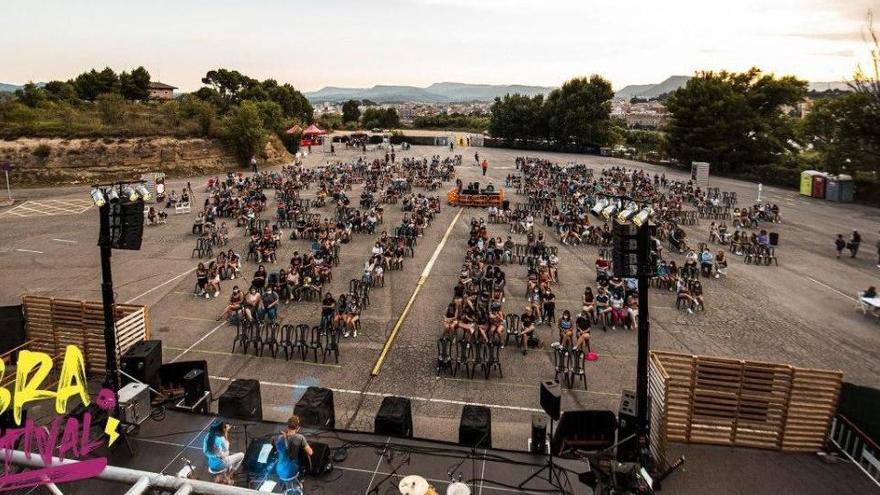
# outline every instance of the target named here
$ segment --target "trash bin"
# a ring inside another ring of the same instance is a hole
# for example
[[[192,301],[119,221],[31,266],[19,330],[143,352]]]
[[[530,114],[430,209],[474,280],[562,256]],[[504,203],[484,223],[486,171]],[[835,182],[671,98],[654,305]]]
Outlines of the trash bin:
[[[825,199],[829,201],[840,202],[840,194],[839,181],[838,176],[829,175],[826,182]]]
[[[770,232],[769,235],[769,239],[770,245],[775,246],[777,246],[779,242],[779,234],[776,232]]]
[[[812,192],[811,197],[819,199],[824,199],[827,179],[827,175],[820,173],[812,177],[813,183],[812,188]]]

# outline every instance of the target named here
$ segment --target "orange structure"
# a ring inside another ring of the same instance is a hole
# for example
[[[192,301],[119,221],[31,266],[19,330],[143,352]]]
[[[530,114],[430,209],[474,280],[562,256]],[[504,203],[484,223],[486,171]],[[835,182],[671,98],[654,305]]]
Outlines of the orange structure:
[[[503,188],[499,188],[498,192],[493,194],[460,194],[457,188],[451,188],[447,194],[447,198],[448,204],[455,206],[469,206],[484,207],[493,206],[500,207],[504,199],[504,192]]]

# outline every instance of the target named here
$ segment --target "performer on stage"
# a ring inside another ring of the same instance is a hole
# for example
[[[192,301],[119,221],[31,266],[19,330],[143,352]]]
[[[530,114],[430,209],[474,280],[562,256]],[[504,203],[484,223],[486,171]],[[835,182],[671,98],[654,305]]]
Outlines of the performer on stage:
[[[221,421],[217,421],[212,424],[208,433],[205,438],[203,448],[203,452],[207,459],[209,472],[214,476],[214,482],[234,485],[234,477],[235,473],[239,468],[244,458],[244,453],[229,454],[229,444],[228,434],[230,427],[228,423]]]
[[[301,488],[301,484],[298,478],[300,467],[300,455],[302,451],[310,458],[313,452],[306,439],[302,434],[298,433],[300,426],[300,420],[298,416],[294,415],[287,420],[287,428],[276,437],[275,443],[275,447],[278,453],[278,460],[276,466],[276,473],[281,481],[284,485],[284,490]]]

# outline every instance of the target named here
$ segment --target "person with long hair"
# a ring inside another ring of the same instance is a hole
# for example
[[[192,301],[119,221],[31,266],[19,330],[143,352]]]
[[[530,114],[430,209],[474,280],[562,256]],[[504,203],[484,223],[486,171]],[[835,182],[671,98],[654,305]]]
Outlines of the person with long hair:
[[[230,425],[223,421],[216,421],[211,426],[205,438],[203,448],[203,452],[207,459],[208,467],[210,471],[214,476],[214,482],[234,485],[234,477],[235,473],[239,468],[244,458],[244,453],[238,453],[230,454],[228,434],[230,429]]]
[[[302,452],[311,459],[313,450],[303,435],[299,433],[300,425],[300,418],[294,414],[288,419],[286,427],[275,439],[275,447],[278,453],[278,459],[275,470],[280,480],[284,485],[285,494],[287,490],[300,488],[301,484],[298,478],[300,470],[300,461]]]

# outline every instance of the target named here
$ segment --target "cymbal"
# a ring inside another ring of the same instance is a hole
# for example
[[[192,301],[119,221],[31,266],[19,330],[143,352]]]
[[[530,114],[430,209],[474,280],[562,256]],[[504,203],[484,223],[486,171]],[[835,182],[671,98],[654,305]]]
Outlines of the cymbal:
[[[455,482],[451,483],[447,486],[446,495],[471,495],[471,491],[469,486],[461,482]]]
[[[398,487],[401,495],[425,495],[428,493],[429,485],[426,479],[417,475],[409,475],[400,480]]]

